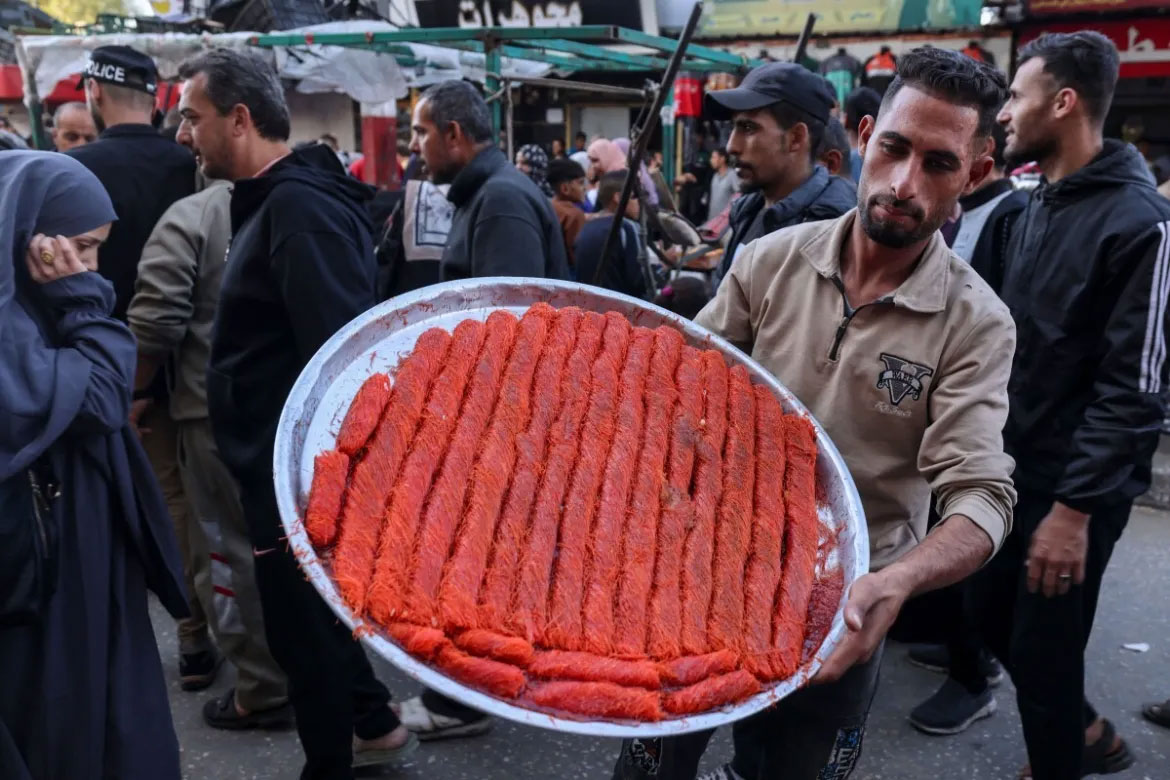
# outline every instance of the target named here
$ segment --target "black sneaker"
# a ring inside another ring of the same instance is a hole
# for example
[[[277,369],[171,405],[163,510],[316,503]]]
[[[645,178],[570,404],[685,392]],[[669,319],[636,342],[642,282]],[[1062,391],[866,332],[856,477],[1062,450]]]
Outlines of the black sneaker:
[[[235,706],[235,688],[231,688],[219,698],[206,702],[202,712],[205,723],[214,728],[228,730],[248,730],[253,729],[282,730],[291,728],[294,724],[294,716],[292,706],[288,703],[269,709],[251,712],[242,716]]]
[[[956,681],[948,678],[936,693],[912,711],[908,721],[918,730],[931,735],[952,735],[960,733],[979,720],[991,716],[997,710],[997,703],[990,689],[986,690],[981,694],[972,694]]]
[[[950,661],[949,651],[946,645],[936,644],[922,644],[912,646],[908,654],[908,659],[911,664],[938,673],[949,673]],[[1000,685],[1006,676],[1003,667],[990,652],[983,650],[980,655],[980,668],[987,680],[988,685],[994,687]]]
[[[949,652],[947,646],[942,644],[918,644],[912,646],[908,654],[908,659],[911,664],[938,673],[945,673],[949,671],[950,661]]]
[[[213,649],[196,653],[181,654],[179,663],[180,683],[183,691],[199,691],[210,687],[215,681],[222,657]]]

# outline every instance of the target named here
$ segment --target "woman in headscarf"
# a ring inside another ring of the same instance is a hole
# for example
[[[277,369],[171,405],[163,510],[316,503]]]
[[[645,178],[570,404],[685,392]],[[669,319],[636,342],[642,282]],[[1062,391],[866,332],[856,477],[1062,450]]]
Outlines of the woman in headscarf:
[[[136,357],[135,341],[127,327],[110,316],[115,300],[112,285],[96,273],[97,252],[116,216],[104,188],[92,173],[67,155],[22,151],[0,152],[0,438],[0,701],[0,777],[10,780],[85,780],[110,777],[176,780],[180,777],[178,746],[167,700],[167,691],[147,607],[148,588],[176,618],[187,612],[173,527],[141,446],[127,422]]]
[[[645,195],[646,202],[649,206],[656,207],[659,201],[657,189],[644,161],[640,164],[639,175],[639,180]],[[627,138],[619,138],[613,142],[623,156],[623,159],[628,159],[630,146],[631,141]]]
[[[521,147],[517,153],[515,163],[516,167],[530,178],[538,187],[546,197],[552,198],[554,193],[547,181],[548,156],[542,147],[536,144],[528,144]]]

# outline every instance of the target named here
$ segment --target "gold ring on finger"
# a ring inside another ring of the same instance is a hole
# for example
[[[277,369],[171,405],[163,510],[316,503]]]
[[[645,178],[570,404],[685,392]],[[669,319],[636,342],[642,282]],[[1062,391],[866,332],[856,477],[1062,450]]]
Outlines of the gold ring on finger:
[[[47,264],[51,264],[54,262],[55,258],[54,254],[48,250],[42,250],[40,253],[40,258],[43,263]]]

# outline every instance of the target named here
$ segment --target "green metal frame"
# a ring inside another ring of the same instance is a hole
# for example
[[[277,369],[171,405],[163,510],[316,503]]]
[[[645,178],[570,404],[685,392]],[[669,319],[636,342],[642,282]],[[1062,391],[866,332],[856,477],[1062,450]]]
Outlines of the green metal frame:
[[[665,69],[667,60],[663,57],[612,50],[600,44],[623,44],[648,48],[660,53],[672,53],[677,46],[676,40],[615,26],[588,25],[574,28],[521,28],[499,27],[469,28],[414,28],[391,31],[344,33],[325,33],[313,35],[278,33],[254,36],[249,42],[260,47],[295,46],[310,44],[345,46],[387,51],[399,57],[406,53],[390,47],[407,43],[429,44],[480,52],[498,51],[501,55],[544,62],[569,71],[598,70],[631,71],[652,71]],[[743,71],[762,62],[692,43],[687,49],[688,58],[683,65],[684,69],[699,71]]]

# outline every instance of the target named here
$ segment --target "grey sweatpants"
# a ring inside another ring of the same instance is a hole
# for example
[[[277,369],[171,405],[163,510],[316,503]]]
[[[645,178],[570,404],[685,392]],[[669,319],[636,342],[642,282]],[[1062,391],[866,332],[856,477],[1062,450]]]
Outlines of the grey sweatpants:
[[[767,710],[732,725],[735,756],[730,765],[743,780],[845,780],[852,772],[860,755],[867,716],[877,687],[882,653],[881,648],[869,662],[854,667],[835,683],[809,686],[794,693]],[[624,741],[614,774],[614,780],[694,780],[701,758],[714,731],[708,730],[665,739]]]
[[[207,419],[179,422],[177,439],[179,468],[194,521],[187,524],[185,546],[192,553],[196,592],[221,650],[238,671],[237,702],[243,708],[254,711],[268,709],[284,704],[288,700],[287,683],[284,674],[270,653],[266,639],[251,542],[236,482],[221,460]]]

